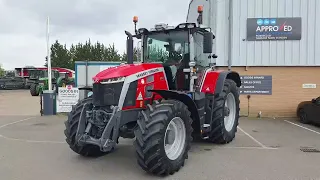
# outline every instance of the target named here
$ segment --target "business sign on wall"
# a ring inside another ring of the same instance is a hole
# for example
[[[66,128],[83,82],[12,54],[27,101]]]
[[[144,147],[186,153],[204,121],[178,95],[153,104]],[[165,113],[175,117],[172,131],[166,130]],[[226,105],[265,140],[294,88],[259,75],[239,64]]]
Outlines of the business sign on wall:
[[[240,88],[240,94],[249,94],[268,95],[272,95],[272,76],[268,75],[269,76],[261,75],[247,75],[243,76],[240,76],[242,84]]]
[[[300,17],[297,17],[293,18],[248,18],[247,21],[247,40],[250,41],[277,40],[301,40],[301,26],[302,26]]]
[[[68,87],[58,87],[58,93],[56,105],[57,107],[57,112],[71,112],[72,108],[72,106],[77,104],[79,100],[79,89],[71,86],[66,86]]]

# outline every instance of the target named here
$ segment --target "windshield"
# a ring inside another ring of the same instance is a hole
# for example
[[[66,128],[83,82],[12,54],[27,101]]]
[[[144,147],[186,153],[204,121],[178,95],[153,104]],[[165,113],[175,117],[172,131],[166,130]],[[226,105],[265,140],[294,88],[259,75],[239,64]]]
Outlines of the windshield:
[[[144,52],[144,62],[157,62],[168,63],[172,62],[174,63],[178,63],[184,58],[188,58],[185,55],[189,53],[188,50],[189,49],[188,32],[186,31],[172,31],[168,33],[155,33],[147,36],[146,42],[147,44],[146,48]]]
[[[42,73],[41,71],[37,70],[29,70],[29,74],[30,78],[37,78],[41,77]]]

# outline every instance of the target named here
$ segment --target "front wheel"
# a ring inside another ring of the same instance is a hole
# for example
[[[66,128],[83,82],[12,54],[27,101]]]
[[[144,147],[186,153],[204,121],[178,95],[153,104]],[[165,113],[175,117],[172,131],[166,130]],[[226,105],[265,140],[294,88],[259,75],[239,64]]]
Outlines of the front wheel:
[[[148,106],[146,110],[141,112],[141,116],[137,119],[138,128],[134,131],[136,139],[134,143],[136,150],[138,163],[142,169],[150,173],[158,175],[164,175],[173,174],[179,170],[184,165],[185,161],[188,157],[188,153],[192,139],[191,135],[193,130],[191,125],[192,123],[191,114],[186,105],[179,101],[171,100],[164,100]]]
[[[237,131],[237,127],[239,123],[239,113],[240,109],[239,104],[240,104],[238,87],[234,81],[230,79],[225,79],[224,86],[222,91],[218,96],[214,98],[214,103],[211,103],[212,112],[211,131],[208,139],[212,142],[220,144],[225,144],[231,142],[235,137]]]
[[[84,145],[80,145],[76,142],[75,138],[79,122],[82,109],[84,105],[84,104],[89,103],[89,105],[92,101],[92,98],[86,98],[82,100],[72,108],[72,111],[68,114],[68,118],[65,122],[65,128],[64,133],[66,137],[66,141],[70,148],[72,150],[76,153],[83,156],[90,157],[97,157],[105,155],[107,153],[100,151],[100,150],[99,146],[97,146],[89,144]]]
[[[39,95],[39,91],[38,86],[37,84],[31,84],[30,87],[30,94],[33,96],[38,96]]]

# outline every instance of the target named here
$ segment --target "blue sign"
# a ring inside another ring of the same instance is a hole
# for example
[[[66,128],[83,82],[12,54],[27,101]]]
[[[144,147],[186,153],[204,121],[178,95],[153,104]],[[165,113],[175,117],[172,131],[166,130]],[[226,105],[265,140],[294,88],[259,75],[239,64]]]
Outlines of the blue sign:
[[[240,94],[248,94],[267,95],[272,95],[272,76],[268,75],[246,75],[244,76],[240,76],[242,85],[241,84],[240,90]]]

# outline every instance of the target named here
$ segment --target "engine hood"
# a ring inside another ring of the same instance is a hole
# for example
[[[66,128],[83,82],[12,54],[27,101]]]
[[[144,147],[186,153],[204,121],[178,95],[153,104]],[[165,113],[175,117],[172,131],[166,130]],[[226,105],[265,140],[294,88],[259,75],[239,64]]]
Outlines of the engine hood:
[[[99,82],[105,79],[107,79],[119,77],[125,77],[147,70],[155,68],[159,68],[163,67],[162,64],[158,63],[143,63],[141,64],[127,64],[121,65],[114,67],[109,68],[102,71],[97,74],[93,77],[93,81],[95,82]]]

